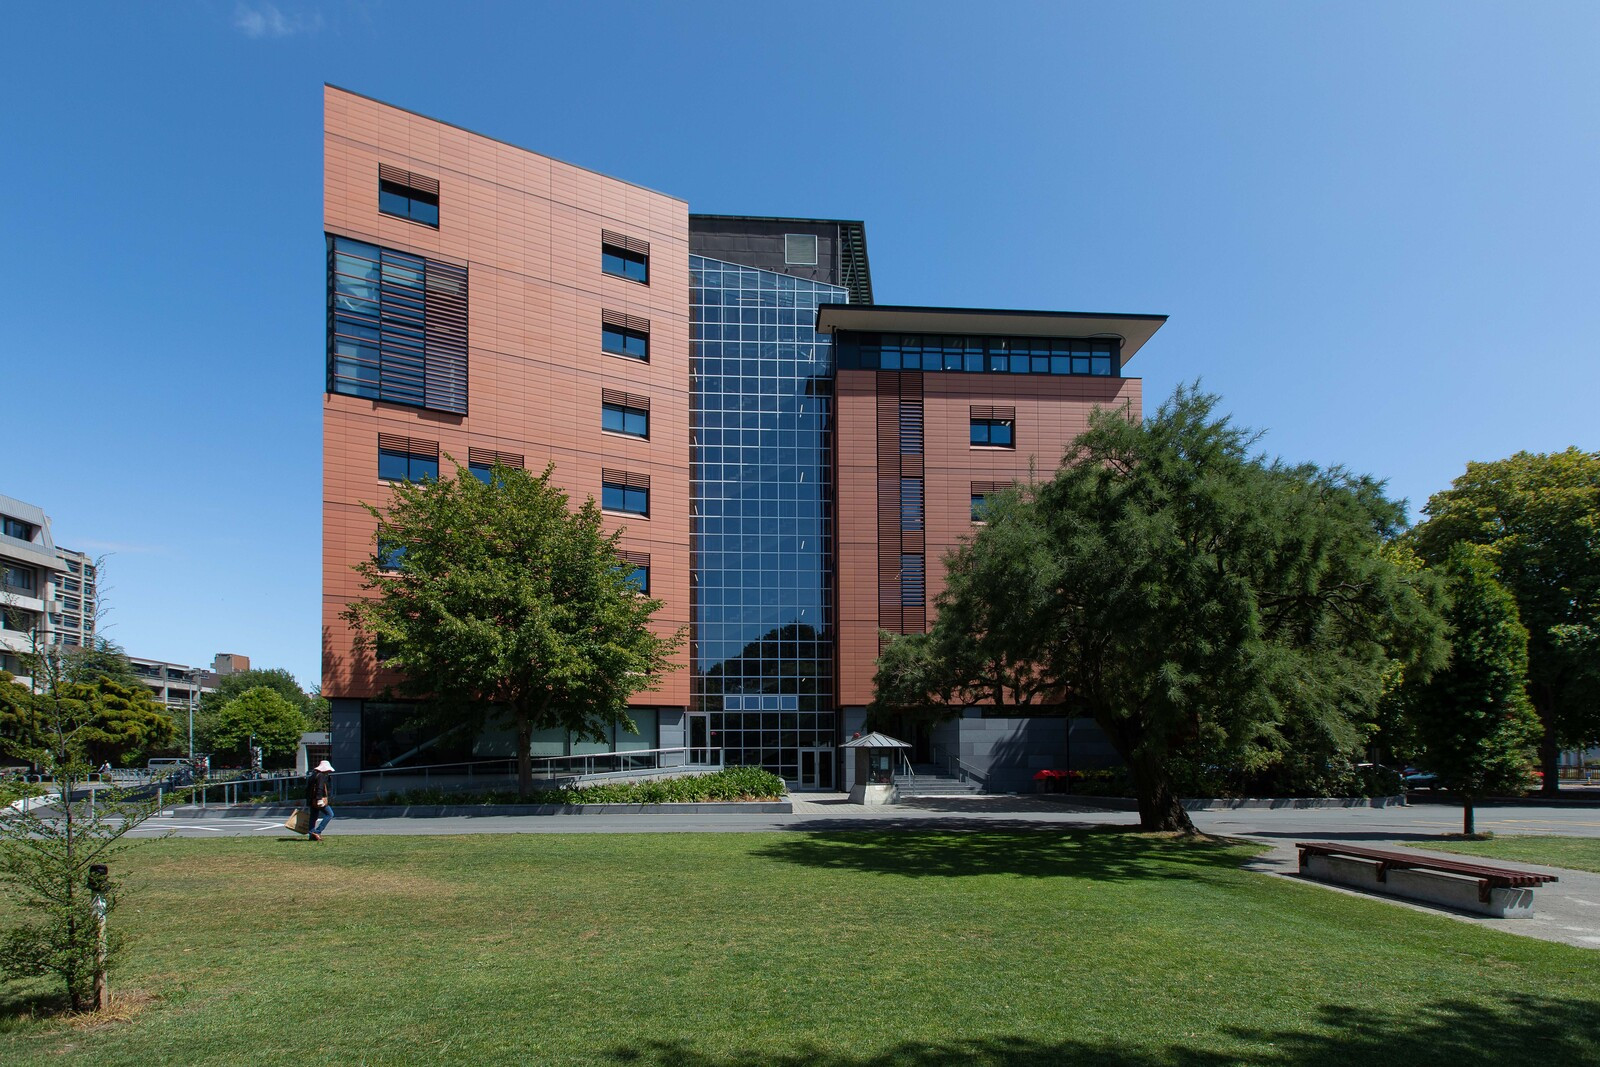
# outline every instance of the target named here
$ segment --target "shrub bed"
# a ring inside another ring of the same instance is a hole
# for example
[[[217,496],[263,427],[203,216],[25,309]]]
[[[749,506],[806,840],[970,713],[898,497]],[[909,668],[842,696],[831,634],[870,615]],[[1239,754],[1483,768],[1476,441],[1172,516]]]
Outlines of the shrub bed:
[[[416,789],[382,795],[375,803],[390,805],[596,804],[603,803],[638,804],[777,800],[786,792],[783,780],[776,775],[757,767],[732,767],[711,774],[636,782],[614,782],[560,790],[535,790],[523,798],[514,790],[462,792],[433,788]]]

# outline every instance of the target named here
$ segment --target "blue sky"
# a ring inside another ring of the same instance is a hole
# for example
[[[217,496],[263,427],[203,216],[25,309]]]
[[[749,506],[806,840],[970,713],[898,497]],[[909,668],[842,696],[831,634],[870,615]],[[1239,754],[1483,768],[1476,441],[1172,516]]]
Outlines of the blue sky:
[[[320,412],[323,359],[320,85],[325,81],[687,199],[697,212],[864,218],[879,302],[1169,314],[1172,319],[1127,369],[1144,378],[1147,407],[1196,377],[1275,454],[1374,473],[1416,509],[1475,460],[1600,443],[1594,409],[1599,396],[1600,4],[1578,3],[870,3],[471,4],[193,0],[179,4],[14,4],[0,51],[0,152],[10,209],[0,213],[0,362],[8,388],[0,492],[44,506],[61,544],[108,554],[109,634],[133,654],[196,663],[230,650],[315,683],[319,670]]]

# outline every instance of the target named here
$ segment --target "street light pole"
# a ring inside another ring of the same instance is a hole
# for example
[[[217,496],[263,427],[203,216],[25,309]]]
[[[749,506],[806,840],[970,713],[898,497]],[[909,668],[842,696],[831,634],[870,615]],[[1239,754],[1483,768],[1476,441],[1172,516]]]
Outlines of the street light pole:
[[[194,765],[194,717],[195,705],[200,685],[200,672],[198,668],[192,668],[191,673],[192,686],[189,695],[188,734],[188,756],[191,769]]]

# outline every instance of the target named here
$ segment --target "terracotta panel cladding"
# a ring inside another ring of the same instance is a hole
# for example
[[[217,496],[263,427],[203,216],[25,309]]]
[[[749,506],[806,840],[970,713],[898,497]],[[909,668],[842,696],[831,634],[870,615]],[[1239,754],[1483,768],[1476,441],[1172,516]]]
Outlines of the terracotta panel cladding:
[[[464,463],[471,446],[522,454],[530,471],[553,467],[553,480],[577,501],[600,494],[600,468],[620,467],[651,477],[650,518],[607,516],[608,529],[623,528],[623,547],[652,556],[652,593],[667,604],[657,618],[663,633],[687,626],[689,615],[689,392],[688,220],[685,202],[329,87],[325,91],[325,228],[330,232],[466,266],[469,270],[468,411],[460,417],[339,395],[324,397],[324,694],[342,697],[373,696],[388,681],[366,653],[358,653],[340,611],[361,593],[352,565],[372,552],[375,522],[360,504],[386,504],[390,489],[377,478],[377,434],[390,433],[438,441],[442,452]],[[438,229],[383,215],[377,211],[377,172],[382,162],[439,180],[440,222]],[[600,272],[600,230],[615,230],[651,243],[650,285],[629,282]],[[651,399],[651,439],[643,441],[600,432],[602,388],[646,395]],[[651,351],[648,363],[603,354],[600,350],[601,310],[613,310],[651,320]],[[667,674],[659,690],[635,698],[639,706],[683,706],[689,702],[686,668]]]
[[[1141,410],[1141,383],[1138,379],[941,373],[922,374],[924,507],[929,623],[934,599],[944,587],[943,557],[973,532],[970,503],[972,481],[1027,481],[1031,466],[1045,478],[1058,467],[1072,440],[1086,428],[1094,408],[1126,409],[1137,419]],[[837,541],[840,702],[846,706],[870,702],[879,631],[878,424],[879,377],[877,371],[839,371],[836,384]],[[975,406],[1010,406],[1016,409],[1015,449],[974,448],[970,443],[971,408]]]

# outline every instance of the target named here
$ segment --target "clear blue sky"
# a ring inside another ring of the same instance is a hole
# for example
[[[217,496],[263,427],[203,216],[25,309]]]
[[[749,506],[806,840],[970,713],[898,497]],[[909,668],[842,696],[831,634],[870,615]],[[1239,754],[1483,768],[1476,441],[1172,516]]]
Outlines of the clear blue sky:
[[[320,100],[324,80],[685,199],[699,212],[863,218],[880,302],[1170,314],[1170,322],[1133,362],[1151,408],[1181,382],[1199,377],[1273,454],[1374,473],[1416,509],[1476,459],[1599,444],[1600,3],[1021,2],[467,4],[200,0],[180,4],[10,4],[1,54],[0,364],[6,381],[0,491],[45,507],[61,544],[108,554],[109,634],[133,654],[196,663],[230,650],[315,683],[319,669],[320,411],[324,356]]]

